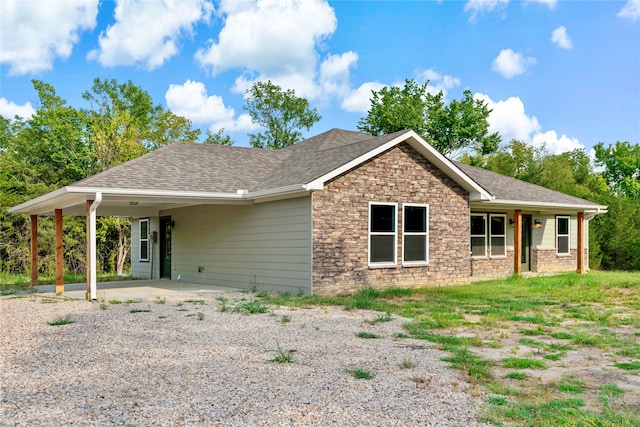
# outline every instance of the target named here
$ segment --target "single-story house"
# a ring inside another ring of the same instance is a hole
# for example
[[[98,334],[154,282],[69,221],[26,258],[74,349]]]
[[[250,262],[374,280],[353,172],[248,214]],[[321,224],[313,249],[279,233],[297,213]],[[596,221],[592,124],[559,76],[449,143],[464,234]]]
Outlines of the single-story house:
[[[604,206],[447,159],[411,129],[381,136],[334,129],[278,151],[188,143],[174,143],[96,175],[12,208],[10,212],[31,214],[32,233],[37,243],[37,216],[55,214],[61,252],[62,215],[87,215],[88,299],[95,299],[95,216],[129,216],[132,220],[132,274],[142,278],[157,278],[249,289],[307,294],[331,294],[350,291],[363,287],[416,286],[464,283],[477,278],[493,278],[526,272],[585,271],[588,267],[588,221],[606,210]]]

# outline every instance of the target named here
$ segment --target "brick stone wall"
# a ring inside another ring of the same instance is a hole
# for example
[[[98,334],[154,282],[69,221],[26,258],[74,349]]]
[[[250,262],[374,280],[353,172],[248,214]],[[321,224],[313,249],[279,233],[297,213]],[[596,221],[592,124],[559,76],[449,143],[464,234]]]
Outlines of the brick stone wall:
[[[313,294],[333,294],[354,291],[366,286],[381,288],[396,286],[401,287],[463,283],[468,281],[470,274],[469,249],[469,208],[468,193],[425,159],[405,142],[328,182],[323,191],[313,193]],[[368,224],[369,202],[398,202],[397,217],[398,242],[397,249],[398,265],[394,268],[368,268]],[[405,267],[401,266],[402,252],[402,207],[403,203],[424,203],[429,205],[429,266]]]
[[[507,251],[507,255],[506,258],[501,258],[471,259],[471,274],[474,279],[483,278],[497,278],[510,276],[514,271],[513,263],[514,251]]]
[[[558,256],[555,249],[551,250],[537,250],[533,249],[532,266],[532,270],[536,272],[556,272],[575,271],[577,268],[577,249],[570,249],[570,255],[562,256]],[[585,263],[588,259],[588,250],[585,248]]]

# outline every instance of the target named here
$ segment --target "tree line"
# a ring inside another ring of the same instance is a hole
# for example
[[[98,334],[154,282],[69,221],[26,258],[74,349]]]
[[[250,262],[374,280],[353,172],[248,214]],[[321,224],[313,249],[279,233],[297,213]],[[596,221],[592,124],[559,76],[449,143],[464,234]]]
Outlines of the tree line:
[[[30,270],[30,225],[28,216],[8,214],[8,208],[137,157],[174,141],[233,145],[234,141],[221,129],[216,132],[208,130],[204,135],[188,120],[153,102],[149,93],[132,83],[95,79],[91,88],[81,94],[87,107],[76,109],[59,96],[51,85],[38,80],[32,80],[38,99],[36,112],[29,118],[16,117],[10,120],[0,116],[0,273],[21,274]],[[624,142],[596,145],[595,166],[583,149],[552,156],[540,147],[514,140],[502,145],[499,133],[489,133],[488,117],[491,111],[483,101],[474,100],[470,91],[464,91],[462,99],[445,102],[443,93],[430,93],[427,83],[420,85],[413,80],[406,80],[403,86],[388,87],[372,93],[370,110],[357,124],[358,130],[375,135],[411,128],[446,156],[516,178],[609,206],[609,213],[597,216],[590,224],[590,259],[592,268],[640,270],[640,146]],[[297,97],[293,90],[284,90],[271,82],[256,82],[247,92],[244,107],[254,122],[262,126],[263,132],[248,135],[250,145],[258,148],[279,149],[301,141],[303,128],[308,130],[322,118],[306,99]],[[97,221],[98,271],[124,273],[129,265],[131,237],[129,220],[123,218],[105,217]],[[85,272],[85,218],[68,217],[64,223],[65,270],[76,273]],[[55,262],[53,256],[54,230],[51,218],[41,218],[39,222],[39,272],[46,275],[53,273]]]

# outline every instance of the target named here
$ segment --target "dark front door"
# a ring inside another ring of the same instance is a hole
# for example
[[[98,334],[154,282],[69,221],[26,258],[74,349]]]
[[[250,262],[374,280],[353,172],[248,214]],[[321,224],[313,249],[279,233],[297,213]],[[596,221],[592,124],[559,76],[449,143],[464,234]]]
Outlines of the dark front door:
[[[160,277],[163,278],[171,279],[171,240],[172,224],[171,217],[161,217],[160,222]]]
[[[532,217],[527,215],[522,215],[522,231],[521,242],[522,246],[521,251],[521,271],[526,272],[531,270],[531,231]]]

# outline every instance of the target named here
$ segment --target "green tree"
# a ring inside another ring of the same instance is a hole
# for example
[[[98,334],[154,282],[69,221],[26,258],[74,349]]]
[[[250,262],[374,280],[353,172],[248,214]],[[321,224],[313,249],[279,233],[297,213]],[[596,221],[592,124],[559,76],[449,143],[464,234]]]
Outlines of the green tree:
[[[633,145],[628,142],[618,142],[614,145],[610,145],[607,147],[601,142],[594,147],[596,160],[596,165],[605,167],[603,175],[607,183],[615,194],[624,195],[636,199],[640,199],[640,144]]]
[[[285,91],[270,81],[254,83],[252,87],[247,90],[247,96],[243,108],[247,111],[254,122],[267,129],[263,133],[249,134],[251,146],[258,148],[281,149],[300,141],[302,137],[301,129],[309,130],[321,117],[315,108],[310,108],[309,103],[306,99],[295,96],[295,91],[290,89]]]
[[[378,91],[372,91],[371,107],[366,117],[360,118],[357,128],[361,131],[376,135],[387,134],[406,129],[412,129],[444,155],[454,157],[466,150],[471,149],[483,156],[497,151],[500,141],[499,133],[489,133],[488,117],[491,111],[483,100],[474,100],[471,91],[465,89],[462,100],[453,100],[447,105],[444,101],[444,95],[442,91],[434,95],[427,91],[428,83],[419,86],[413,79],[407,79],[403,87],[385,87]]]
[[[206,134],[206,138],[202,143],[209,144],[230,146],[234,145],[234,142],[229,135],[224,135],[224,128],[220,128],[215,134],[211,130],[207,130]]]

